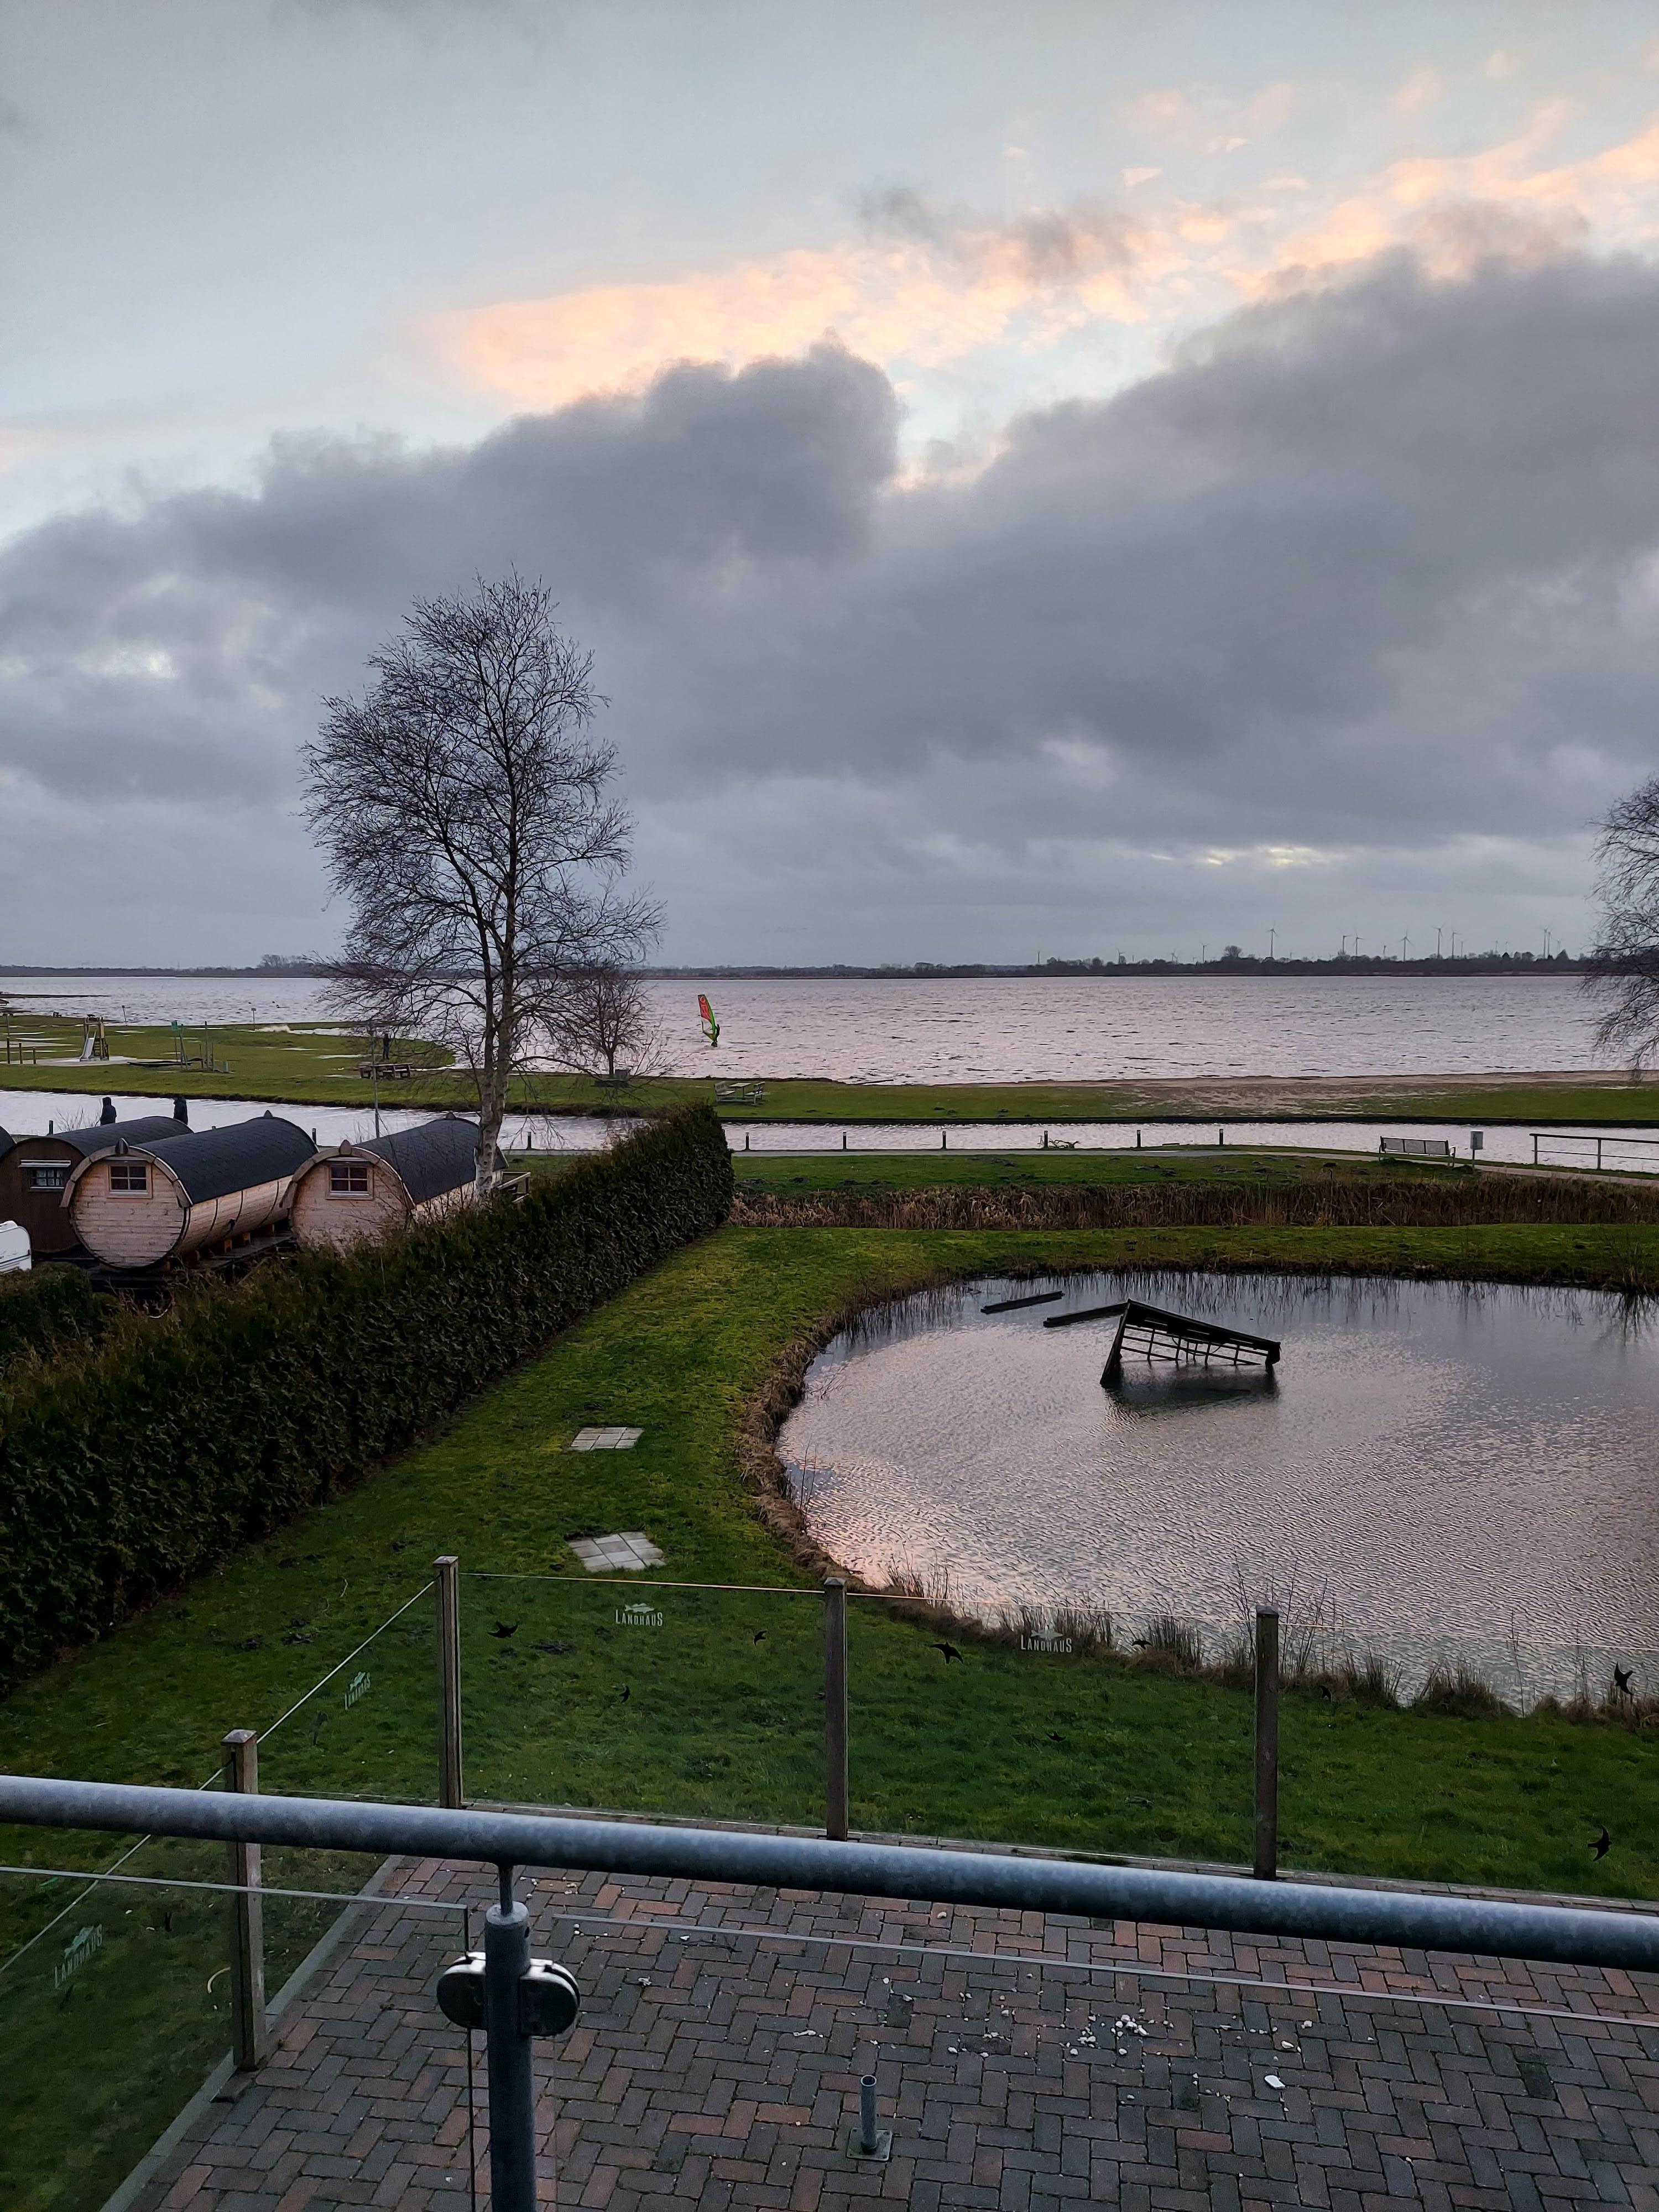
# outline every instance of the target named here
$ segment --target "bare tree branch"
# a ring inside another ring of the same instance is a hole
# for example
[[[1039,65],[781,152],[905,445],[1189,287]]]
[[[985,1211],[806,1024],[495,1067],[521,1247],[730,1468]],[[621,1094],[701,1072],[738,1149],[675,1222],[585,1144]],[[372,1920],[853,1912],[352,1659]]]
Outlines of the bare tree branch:
[[[354,917],[342,958],[329,966],[332,1004],[363,1021],[443,1042],[471,1073],[478,1095],[477,1191],[483,1196],[498,1172],[499,1136],[511,1079],[544,1044],[571,977],[634,960],[659,927],[659,910],[624,888],[632,825],[610,790],[616,750],[588,734],[603,698],[593,687],[592,656],[558,629],[548,591],[514,575],[498,583],[478,581],[470,597],[417,601],[402,636],[369,658],[375,680],[364,699],[327,698],[317,742],[306,749],[307,813],[336,890],[349,902]]]
[[[1602,1002],[1594,1036],[1599,1050],[1626,1059],[1634,1075],[1659,1056],[1659,776],[1648,781],[1612,808],[1601,826],[1596,852],[1600,866],[1596,890],[1603,909],[1601,935],[1591,952],[1583,985]]]
[[[575,973],[565,983],[547,1024],[550,1056],[562,1066],[615,1079],[618,1060],[626,1057],[629,1073],[659,1073],[665,1063],[665,1051],[652,1006],[637,975],[614,966],[601,966]]]

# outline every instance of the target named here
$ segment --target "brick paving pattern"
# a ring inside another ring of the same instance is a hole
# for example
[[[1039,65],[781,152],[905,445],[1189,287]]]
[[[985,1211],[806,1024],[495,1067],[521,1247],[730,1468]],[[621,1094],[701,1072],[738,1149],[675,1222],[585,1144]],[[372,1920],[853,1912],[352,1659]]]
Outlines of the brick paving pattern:
[[[666,2206],[805,2212],[878,2202],[939,2212],[1048,2212],[1099,2204],[1138,2212],[1245,2212],[1287,2206],[1382,2212],[1399,2207],[1551,2208],[1606,2203],[1659,2209],[1659,1990],[1648,1978],[1506,1962],[666,1881],[551,1875],[529,1887],[537,1949],[566,1960],[586,1992],[583,2020],[567,2039],[538,2050],[545,2203],[626,2212]],[[140,2196],[134,2212],[339,2212],[363,2205],[421,2212],[488,2203],[482,2049],[471,2085],[465,2039],[437,2014],[431,1988],[457,1946],[454,1921],[393,1905],[373,1909],[283,2027],[273,2059],[204,2119]],[[887,2164],[859,2164],[847,2152],[860,2075],[873,2071],[892,2149]],[[490,1903],[480,1870],[411,1863],[392,1885],[404,1896]],[[1388,1991],[1503,1998],[1499,2014],[1395,2001]],[[1284,1987],[1153,1980],[1155,1967]],[[932,1947],[929,1954],[853,1947],[847,1940]]]

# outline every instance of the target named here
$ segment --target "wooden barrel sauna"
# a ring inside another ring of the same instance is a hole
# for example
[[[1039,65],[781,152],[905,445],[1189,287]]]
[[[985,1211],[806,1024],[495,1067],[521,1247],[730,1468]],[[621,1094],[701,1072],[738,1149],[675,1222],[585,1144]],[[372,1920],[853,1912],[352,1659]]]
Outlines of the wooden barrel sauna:
[[[474,1199],[477,1124],[449,1114],[424,1124],[359,1143],[348,1142],[319,1151],[296,1176],[289,1207],[294,1231],[301,1244],[343,1249],[404,1224],[436,1217]]]
[[[140,1145],[124,1140],[82,1162],[70,1179],[68,1206],[74,1228],[88,1250],[109,1267],[137,1270],[184,1260],[228,1241],[256,1233],[285,1217],[295,1173],[313,1153],[313,1139],[297,1125],[268,1113],[246,1122]]]

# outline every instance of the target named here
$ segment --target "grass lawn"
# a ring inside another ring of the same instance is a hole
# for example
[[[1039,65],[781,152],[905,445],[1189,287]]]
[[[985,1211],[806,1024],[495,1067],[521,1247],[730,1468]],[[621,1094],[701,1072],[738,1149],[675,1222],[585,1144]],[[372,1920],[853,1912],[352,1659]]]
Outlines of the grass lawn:
[[[430,1801],[435,1759],[430,1598],[423,1595],[355,1659],[354,1647],[414,1593],[437,1552],[461,1554],[468,1793],[477,1797],[813,1822],[820,1807],[819,1602],[751,1509],[736,1471],[738,1419],[786,1347],[863,1297],[963,1274],[1089,1264],[1290,1265],[1587,1281],[1659,1277],[1659,1231],[1497,1228],[1449,1231],[1200,1231],[952,1235],[884,1231],[726,1231],[670,1261],[468,1409],[441,1435],[0,1705],[0,1763],[11,1771],[197,1784],[213,1769],[227,1728],[260,1728],[264,1786]],[[1250,1708],[1247,1694],[1112,1659],[1068,1659],[963,1638],[963,1664],[945,1665],[927,1629],[866,1599],[852,1605],[852,1796],[855,1826],[1236,1861],[1249,1853]],[[1650,1741],[1619,1728],[1546,1719],[1452,1720],[1291,1695],[1283,1713],[1285,1858],[1304,1867],[1643,1896],[1659,1895],[1659,1761]],[[198,1895],[105,1890],[82,1903],[0,1983],[0,2201],[23,2212],[92,2212],[224,2046],[222,1907]],[[616,1618],[639,1591],[576,1580],[571,1536],[642,1528],[668,1554],[662,1578],[779,1585],[778,1594],[654,1591],[660,1628]],[[0,1842],[11,1864],[92,1866],[112,1857],[117,1839],[12,1830]],[[76,1893],[11,1876],[0,1885],[0,1951],[8,1950]],[[268,1902],[273,1988],[326,1919],[326,1910]],[[356,1885],[362,1863],[268,1852],[269,1883]],[[638,1424],[645,1436],[632,1453],[570,1454],[575,1429],[601,1419]],[[132,1869],[215,1875],[216,1856],[198,1846],[146,1845]],[[95,1926],[102,1948],[57,1987],[70,1937]],[[323,1692],[271,1730],[307,1683],[347,1662]],[[1587,1844],[1605,1820],[1616,1850],[1597,1866]]]
[[[321,1024],[191,1026],[183,1035],[185,1055],[211,1066],[179,1065],[174,1056],[178,1042],[167,1025],[106,1025],[111,1061],[79,1062],[82,1035],[81,1022],[13,1014],[9,1025],[15,1054],[26,1047],[39,1057],[0,1062],[0,1121],[4,1121],[3,1095],[6,1089],[153,1097],[247,1098],[278,1103],[359,1104],[371,1103],[374,1087],[356,1074],[363,1053],[362,1038]],[[467,1091],[460,1079],[436,1066],[404,1083],[389,1078],[379,1085],[383,1103],[434,1105],[440,1109],[465,1103]],[[394,1044],[394,1052],[433,1062],[442,1058],[434,1047]]]

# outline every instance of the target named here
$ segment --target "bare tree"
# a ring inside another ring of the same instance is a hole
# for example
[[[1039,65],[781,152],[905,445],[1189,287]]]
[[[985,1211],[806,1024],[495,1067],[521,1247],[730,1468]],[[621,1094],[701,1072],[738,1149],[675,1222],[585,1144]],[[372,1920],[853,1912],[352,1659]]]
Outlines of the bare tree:
[[[637,974],[614,965],[603,965],[577,974],[567,980],[548,1025],[552,1056],[566,1066],[615,1079],[618,1060],[626,1054],[632,1073],[658,1073],[664,1056],[654,1012]]]
[[[1583,983],[1602,1005],[1595,1033],[1598,1049],[1626,1059],[1636,1075],[1659,1053],[1659,777],[1654,777],[1613,805],[1601,825],[1596,851],[1600,866],[1596,889],[1602,908],[1601,935],[1590,954]]]
[[[616,750],[588,734],[602,698],[593,688],[592,656],[557,629],[550,593],[514,576],[477,586],[467,598],[417,601],[402,636],[369,658],[375,679],[364,698],[327,698],[317,742],[305,750],[307,815],[336,888],[354,913],[343,957],[328,969],[336,1008],[382,1030],[438,1040],[472,1072],[480,1120],[475,1187],[482,1198],[499,1172],[499,1135],[512,1076],[535,1056],[570,976],[635,957],[657,928],[656,909],[623,890],[631,824],[611,791]]]

